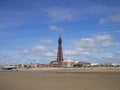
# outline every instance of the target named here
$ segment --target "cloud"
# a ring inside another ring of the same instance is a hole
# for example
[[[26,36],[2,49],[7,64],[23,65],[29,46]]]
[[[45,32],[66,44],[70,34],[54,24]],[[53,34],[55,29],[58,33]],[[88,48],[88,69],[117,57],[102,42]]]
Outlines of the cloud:
[[[109,55],[104,55],[104,56],[99,58],[101,62],[109,63],[107,62],[112,63],[119,63],[120,65],[120,51],[119,50],[113,53],[107,54]]]
[[[90,38],[83,38],[79,40],[74,40],[72,41],[73,47],[73,49],[78,53],[73,53],[73,55],[77,55],[76,58],[78,57],[79,59],[80,61],[80,59],[88,62],[92,62],[96,63],[94,62],[101,63],[109,63],[120,62],[119,59],[120,61],[120,53],[118,52],[114,53],[116,52],[108,51],[112,49],[113,51],[114,47],[114,46],[116,43],[113,38],[110,34],[102,34],[100,35],[94,35]],[[72,54],[71,52],[70,54]],[[68,53],[69,55],[69,52]]]
[[[19,26],[27,24],[31,24],[40,22],[44,23],[49,22],[49,23],[66,22],[71,22],[81,20],[86,20],[91,19],[87,17],[89,17],[89,14],[92,19],[93,19],[92,15],[99,17],[97,16],[101,17],[102,16],[99,21],[102,25],[103,24],[110,22],[120,22],[120,14],[119,12],[120,8],[114,7],[110,7],[100,6],[102,5],[96,6],[97,5],[85,7],[84,6],[80,7],[72,7],[74,8],[69,7],[65,8],[66,7],[54,7],[41,8],[40,6],[36,6],[37,3],[32,6],[33,7],[28,6],[28,8],[20,8],[22,9],[16,8],[14,11],[12,8],[6,9],[1,9],[0,12],[0,28],[6,28],[10,27]]]
[[[27,50],[28,49],[23,50],[19,50],[20,54],[25,56],[28,57],[26,56],[30,57],[32,56],[43,57],[51,57],[55,56],[55,52],[56,53],[54,50],[50,50],[46,47],[42,45],[36,45],[38,46],[33,46],[35,47],[30,48]]]
[[[2,59],[5,60],[13,60],[13,57],[9,55],[3,55],[5,56],[0,56],[1,61]]]
[[[38,7],[33,7],[35,8],[31,7],[27,7],[29,8],[20,8],[22,9],[17,8],[1,9],[0,10],[1,14],[0,12],[0,28],[2,29],[12,27],[20,26],[28,24],[32,24],[35,23],[33,24],[40,22],[41,20],[43,24],[42,18],[43,19],[45,17],[42,17],[42,13],[41,15],[42,12],[43,13],[41,9]],[[27,9],[30,8],[32,9]],[[41,13],[38,13],[40,12],[41,12]]]
[[[94,35],[90,38],[83,38],[79,40],[74,40],[73,39],[72,44],[75,50],[77,50],[81,52],[86,52],[97,53],[101,53],[105,52],[106,47],[107,48],[110,48],[114,46],[115,44],[115,43],[112,36],[108,34],[104,34],[102,35]]]
[[[104,49],[102,48],[95,47],[90,49],[89,50],[89,51],[95,53],[99,53],[104,52]]]
[[[116,23],[120,23],[120,13],[117,13],[117,14],[105,17],[106,18],[100,18],[99,22],[101,23],[99,24],[104,24],[112,22]]]
[[[104,41],[103,43],[102,41],[102,46],[105,47],[112,47],[114,45],[113,41]]]
[[[55,25],[49,25],[49,29],[53,30],[54,31],[62,31],[62,28],[59,27]]]
[[[46,51],[45,56],[50,57],[56,56],[55,52],[47,52]]]
[[[72,42],[76,50],[83,50],[87,49],[92,48],[95,46],[95,43],[93,39],[91,38],[83,38],[79,40],[75,40]]]
[[[45,47],[41,45],[38,45],[34,47],[30,50],[34,52],[45,51],[47,49]]]
[[[9,54],[10,55],[4,55],[6,54],[0,56],[0,65],[4,65],[8,63],[9,64],[14,64],[20,62],[21,58],[18,59],[18,58],[14,56]]]
[[[108,40],[112,40],[112,36],[108,34],[103,34],[105,35],[93,35],[93,37],[96,41],[101,42]]]
[[[114,45],[113,38],[111,35],[107,34],[103,35],[94,35],[93,37],[96,43],[102,46],[103,47],[112,47]]]
[[[28,50],[21,50],[20,53],[24,55],[27,55],[31,52]]]
[[[46,14],[47,12],[48,17],[52,18],[51,19],[51,22],[59,22],[64,21],[69,22],[73,21],[75,17],[75,13],[73,9],[72,11],[72,8],[65,8],[51,7],[53,8],[49,8],[45,9]]]
[[[77,55],[79,52],[75,50],[64,50],[64,52],[63,52],[65,56]]]
[[[27,24],[31,24],[40,22],[44,23],[49,22],[62,22],[60,21],[70,22],[74,20],[75,16],[75,11],[71,8],[64,8],[56,7],[42,8],[38,6],[33,6],[35,7],[30,8],[32,7],[27,7],[32,9],[23,9],[22,7],[20,11],[17,7],[14,11],[12,8],[6,9],[1,9],[0,12],[1,12],[0,15],[0,28],[7,28],[11,27],[24,25]]]
[[[119,61],[120,59],[120,50],[119,50],[115,52],[114,57],[116,57]]]
[[[83,51],[85,52],[80,52],[81,57],[82,56],[86,56],[84,57],[88,56],[91,56],[91,52],[87,51]]]
[[[41,39],[40,42],[44,44],[52,44],[54,42],[50,39]]]
[[[104,24],[107,23],[107,20],[103,18],[100,18],[99,22],[100,24]]]
[[[104,17],[99,19],[99,23],[103,24],[109,22],[120,22],[120,17],[119,19],[120,15],[119,10],[120,8],[118,7],[111,7],[100,5],[92,5],[94,6],[83,7],[85,6],[80,7],[66,8],[55,7],[47,8],[44,10],[47,14],[49,18],[50,18],[52,23],[55,22],[71,22],[75,21],[86,20],[91,19],[87,17],[91,17],[93,19],[95,18],[90,16]]]

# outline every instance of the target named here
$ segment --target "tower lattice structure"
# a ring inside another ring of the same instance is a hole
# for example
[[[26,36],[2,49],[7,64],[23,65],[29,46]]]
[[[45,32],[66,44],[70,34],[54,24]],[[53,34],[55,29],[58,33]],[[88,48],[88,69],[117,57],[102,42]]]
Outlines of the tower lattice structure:
[[[58,47],[57,58],[57,62],[60,63],[63,61],[63,57],[62,48],[62,41],[61,37],[59,37],[58,42]]]

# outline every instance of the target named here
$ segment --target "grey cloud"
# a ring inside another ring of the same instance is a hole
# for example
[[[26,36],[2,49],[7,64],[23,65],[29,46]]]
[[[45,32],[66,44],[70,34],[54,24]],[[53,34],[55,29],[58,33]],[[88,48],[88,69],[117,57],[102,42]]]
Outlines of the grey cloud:
[[[96,43],[100,46],[101,45],[103,47],[112,47],[114,44],[113,37],[112,36],[108,34],[103,34],[105,35],[94,35],[93,37]]]

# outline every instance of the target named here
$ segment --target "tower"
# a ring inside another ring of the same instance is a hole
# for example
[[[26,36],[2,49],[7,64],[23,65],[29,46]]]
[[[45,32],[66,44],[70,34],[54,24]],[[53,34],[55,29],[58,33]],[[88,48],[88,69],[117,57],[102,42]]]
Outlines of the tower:
[[[61,37],[59,37],[58,42],[58,47],[57,58],[57,62],[60,63],[63,61],[63,57],[62,48],[62,41]]]

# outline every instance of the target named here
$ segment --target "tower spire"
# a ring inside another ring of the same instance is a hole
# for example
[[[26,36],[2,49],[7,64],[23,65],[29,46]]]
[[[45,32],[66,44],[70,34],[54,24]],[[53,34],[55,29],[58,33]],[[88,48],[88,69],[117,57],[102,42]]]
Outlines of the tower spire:
[[[63,57],[62,48],[62,41],[61,36],[59,36],[58,43],[58,47],[57,58],[57,62],[60,63],[63,61]]]

